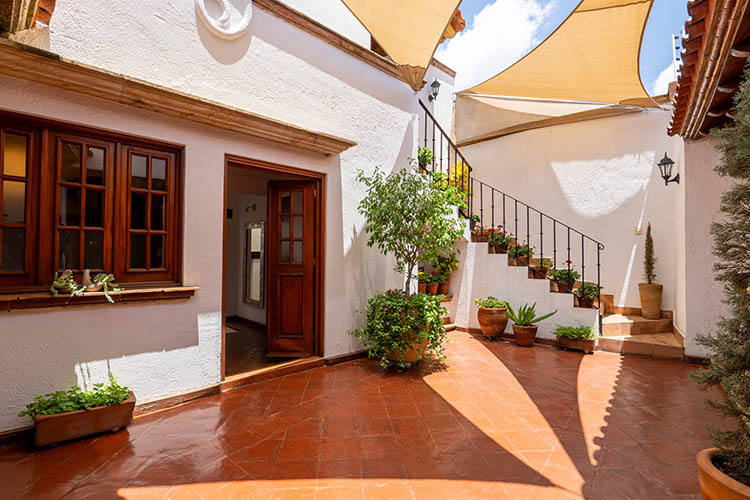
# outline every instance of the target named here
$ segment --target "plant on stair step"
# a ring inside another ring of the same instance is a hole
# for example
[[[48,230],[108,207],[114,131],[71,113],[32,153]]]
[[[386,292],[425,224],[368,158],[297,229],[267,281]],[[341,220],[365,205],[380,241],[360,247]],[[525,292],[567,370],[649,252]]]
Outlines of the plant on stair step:
[[[654,254],[654,246],[651,229],[651,225],[649,222],[647,229],[645,241],[643,266],[645,283],[638,284],[640,298],[641,302],[642,316],[647,319],[661,319],[661,307],[663,288],[661,284],[654,283],[656,278],[655,267],[657,260]]]
[[[596,333],[593,327],[580,325],[582,326],[558,326],[555,331],[558,342],[558,349],[567,349],[580,350],[587,353],[593,353],[595,345]]]
[[[573,291],[573,287],[575,283],[580,277],[580,273],[577,272],[569,259],[564,262],[568,266],[561,269],[555,268],[549,270],[547,275],[551,281],[550,290],[554,292],[558,292],[569,293]]]
[[[508,319],[506,312],[509,304],[505,301],[500,300],[492,296],[485,299],[475,299],[475,302],[478,307],[477,317],[483,336],[488,339],[500,337],[503,333],[507,325]]]
[[[538,323],[556,314],[557,310],[540,316],[536,316],[536,303],[531,305],[527,304],[519,307],[517,312],[508,304],[506,315],[513,321],[513,328],[515,341],[520,346],[529,347],[533,346],[534,341],[538,328]]]
[[[437,273],[439,273],[443,279],[439,281],[438,290],[439,294],[447,295],[449,291],[448,288],[451,273],[457,271],[459,266],[458,251],[453,250],[445,255],[439,255],[436,261],[433,265]]]
[[[433,153],[429,148],[425,147],[421,147],[418,151],[418,163],[420,168],[427,170],[432,167],[434,163],[435,157]]]
[[[599,295],[602,287],[594,283],[584,282],[575,290],[574,295],[575,305],[579,307],[594,307],[597,302],[598,304]]]
[[[521,245],[514,245],[510,247],[508,251],[509,259],[509,264],[515,266],[528,266],[532,256],[533,252],[533,248],[529,247],[529,245],[525,243]]]
[[[502,225],[498,225],[497,228],[488,229],[488,240],[490,244],[494,249],[495,253],[507,253],[508,249],[512,246],[514,239],[512,234],[507,233],[502,229]]]

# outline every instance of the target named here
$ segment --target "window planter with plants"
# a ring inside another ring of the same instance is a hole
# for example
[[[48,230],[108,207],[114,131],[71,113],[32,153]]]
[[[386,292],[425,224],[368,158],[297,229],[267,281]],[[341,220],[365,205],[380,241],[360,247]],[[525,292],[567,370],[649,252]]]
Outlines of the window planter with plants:
[[[478,308],[477,317],[483,336],[488,339],[493,339],[501,336],[504,332],[508,322],[508,318],[506,314],[508,306],[507,301],[502,301],[492,296],[485,299],[474,299]]]
[[[108,431],[114,432],[127,426],[131,421],[136,400],[134,394],[126,387],[120,386],[111,374],[108,384],[95,384],[92,391],[82,391],[78,385],[67,391],[59,391],[41,396],[36,396],[18,416],[28,416],[34,421],[35,445],[42,446],[55,444],[65,441]]]
[[[651,224],[649,223],[647,229],[644,250],[644,264],[643,262],[645,283],[639,283],[638,286],[641,304],[642,316],[647,319],[661,319],[661,306],[663,290],[663,285],[655,283],[656,278],[655,267],[657,260],[654,254],[654,247],[651,229]]]
[[[566,260],[565,263],[568,267],[564,267],[561,269],[554,268],[549,270],[547,274],[550,280],[550,291],[558,293],[572,293],[576,282],[580,278],[580,274],[575,270],[570,260]]]
[[[513,328],[515,342],[520,346],[527,347],[532,347],[538,330],[538,323],[556,314],[557,310],[540,316],[536,316],[536,303],[531,305],[527,304],[522,306],[516,311],[508,304],[506,314],[513,322],[512,328]]]
[[[533,249],[528,244],[524,243],[523,245],[517,245],[511,246],[508,252],[508,264],[511,266],[528,266],[533,256]]]
[[[457,239],[462,235],[464,228],[463,220],[452,217],[454,207],[465,208],[454,186],[440,187],[441,173],[427,174],[419,173],[416,165],[413,161],[410,169],[404,169],[387,175],[378,168],[369,176],[359,170],[357,178],[366,187],[366,193],[358,208],[366,220],[365,230],[369,236],[367,245],[376,247],[383,253],[394,257],[396,271],[405,276],[404,290],[377,293],[368,299],[368,305],[364,311],[365,325],[349,332],[365,345],[370,357],[379,359],[384,369],[393,364],[413,363],[432,355],[443,360],[443,344],[447,336],[442,318],[448,311],[440,305],[441,297],[418,292],[412,295],[411,286],[419,262],[437,262],[438,257],[450,254]],[[431,274],[429,279],[424,274],[421,280],[440,281]]]
[[[702,386],[719,388],[718,399],[708,401],[709,405],[723,419],[722,428],[712,427],[710,433],[715,447],[703,450],[697,454],[698,476],[704,498],[719,499],[750,499],[750,387],[750,271],[750,253],[748,249],[748,235],[750,231],[750,218],[747,213],[750,196],[750,86],[747,82],[750,77],[750,69],[746,69],[743,82],[735,97],[733,110],[734,124],[711,133],[719,141],[718,148],[723,158],[715,170],[718,175],[733,181],[731,188],[723,194],[720,207],[721,221],[712,224],[714,247],[716,279],[723,284],[726,311],[713,334],[701,334],[697,336],[698,343],[708,348],[708,368],[693,371],[691,375]]]
[[[115,278],[112,274],[98,273],[92,280],[89,276],[89,270],[84,270],[83,285],[79,286],[75,280],[71,270],[66,270],[59,276],[55,272],[50,291],[53,296],[57,296],[60,294],[69,294],[73,296],[77,296],[92,293],[101,292],[109,303],[115,303],[109,292],[121,290],[114,282]]]
[[[601,287],[594,283],[587,282],[581,283],[574,293],[574,305],[577,307],[592,308],[599,307],[599,300]]]
[[[512,234],[506,233],[501,226],[496,227],[498,228],[488,229],[489,253],[504,254],[512,247],[515,240]]]
[[[585,326],[558,326],[555,331],[557,338],[559,349],[566,349],[582,351],[586,353],[593,353],[597,336],[594,328]]]

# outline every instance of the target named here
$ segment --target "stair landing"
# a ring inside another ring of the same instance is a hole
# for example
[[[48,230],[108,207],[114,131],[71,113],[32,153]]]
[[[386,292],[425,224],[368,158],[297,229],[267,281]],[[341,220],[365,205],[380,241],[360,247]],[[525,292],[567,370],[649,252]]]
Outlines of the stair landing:
[[[602,322],[602,335],[607,337],[637,335],[646,335],[672,332],[672,320],[665,318],[654,320],[644,318],[640,315],[624,314],[608,314],[603,317]]]

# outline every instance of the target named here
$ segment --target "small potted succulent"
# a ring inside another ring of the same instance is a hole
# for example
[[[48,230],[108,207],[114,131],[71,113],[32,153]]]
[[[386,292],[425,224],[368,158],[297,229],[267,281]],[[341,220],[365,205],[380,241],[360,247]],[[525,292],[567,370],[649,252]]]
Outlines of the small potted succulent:
[[[663,289],[663,285],[654,283],[655,278],[656,280],[655,265],[657,260],[654,253],[653,239],[651,233],[651,226],[649,222],[647,229],[644,254],[644,277],[647,283],[639,283],[638,286],[641,304],[642,316],[647,319],[661,319],[661,306]]]
[[[556,314],[557,310],[537,317],[535,312],[536,303],[530,305],[526,304],[519,307],[518,311],[514,311],[514,309],[508,304],[506,314],[513,322],[512,326],[516,343],[520,346],[527,347],[532,347],[538,330],[538,323]]]
[[[524,243],[523,245],[515,245],[511,246],[508,252],[508,264],[511,266],[528,266],[531,260],[533,254],[533,250],[528,244]]]
[[[65,270],[59,277],[57,272],[55,272],[52,284],[50,290],[53,296],[58,296],[60,293],[65,294],[78,294],[83,290],[74,279],[73,274],[71,270]]]
[[[593,308],[599,306],[599,294],[602,288],[595,283],[585,282],[580,284],[574,293],[574,305],[577,307]]]
[[[573,268],[571,260],[566,260],[565,263],[568,266],[561,269],[553,268],[546,273],[550,280],[550,291],[560,293],[572,293],[576,282],[580,278],[580,274]]]
[[[547,258],[538,258],[532,260],[532,265],[529,267],[528,276],[529,279],[546,279],[548,271],[552,268],[552,260]]]
[[[503,333],[507,325],[508,319],[506,312],[508,305],[506,301],[502,301],[492,296],[485,299],[475,299],[475,302],[478,307],[477,318],[480,325],[483,336],[489,339],[500,337]]]
[[[594,328],[585,326],[558,326],[554,332],[557,337],[559,349],[565,349],[578,350],[587,353],[594,353],[596,334]]]
[[[500,225],[495,229],[490,229],[488,233],[489,248],[489,252],[503,254],[507,253],[509,248],[513,245],[514,239],[512,235],[507,233],[502,229],[502,225]]]

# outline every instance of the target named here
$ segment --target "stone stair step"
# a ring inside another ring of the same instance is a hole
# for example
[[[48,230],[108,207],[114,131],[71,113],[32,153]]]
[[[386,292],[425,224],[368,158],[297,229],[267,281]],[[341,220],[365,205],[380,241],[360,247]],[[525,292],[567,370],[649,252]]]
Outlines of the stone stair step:
[[[441,303],[444,303],[449,302],[453,299],[453,295],[451,294],[449,295],[444,295],[443,300],[442,298]]]
[[[447,331],[451,331],[455,330],[456,326],[456,324],[454,323],[447,323],[449,324],[444,324],[444,329]]]
[[[672,333],[660,333],[656,334],[632,336],[600,337],[598,340],[597,350],[608,352],[627,354],[634,354],[666,359],[684,359],[684,348]]]
[[[606,337],[656,334],[661,333],[672,333],[672,320],[663,318],[656,320],[647,319],[636,315],[610,314],[603,317],[602,322],[602,335]]]

